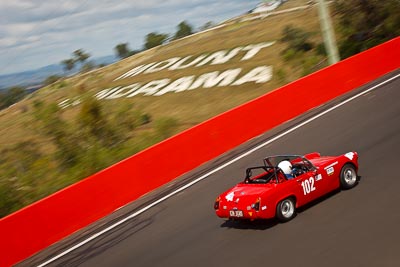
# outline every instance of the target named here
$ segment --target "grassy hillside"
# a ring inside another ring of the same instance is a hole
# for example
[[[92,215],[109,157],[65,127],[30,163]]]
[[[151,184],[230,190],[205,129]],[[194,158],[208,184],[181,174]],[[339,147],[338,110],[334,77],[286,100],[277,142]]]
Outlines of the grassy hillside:
[[[0,215],[4,215],[56,191],[139,151],[170,136],[279,87],[317,69],[325,66],[326,58],[318,54],[316,46],[321,42],[316,7],[311,6],[307,9],[273,15],[261,19],[245,20],[253,14],[228,21],[224,26],[161,46],[130,57],[115,64],[87,73],[61,80],[36,92],[17,104],[0,112],[0,144],[1,148],[0,165]],[[103,99],[93,104],[94,96],[103,89],[139,83],[145,84],[151,81],[167,78],[173,80],[192,75],[198,77],[202,74],[217,71],[221,72],[229,69],[242,68],[242,75],[259,66],[273,66],[272,79],[264,83],[248,82],[238,86],[218,86],[165,94],[161,96],[148,96],[141,94],[129,98]],[[175,57],[197,56],[213,53],[225,49],[229,51],[237,47],[264,42],[276,42],[269,47],[261,49],[251,60],[241,61],[244,52],[233,58],[226,63],[218,65],[206,64],[202,66],[171,71],[164,70],[152,73],[145,73],[119,80],[115,79],[138,65],[160,62]],[[287,50],[288,44],[280,41],[283,31],[288,25],[292,25],[309,33],[309,39],[316,47],[308,51],[295,53]],[[297,6],[304,5],[309,1],[293,0],[281,5],[280,10]],[[54,108],[62,101],[75,104],[62,109]],[[60,164],[60,159],[69,153],[73,153],[69,161],[64,159],[64,164]],[[89,129],[83,124],[86,120],[93,123],[93,127]],[[77,152],[73,149],[79,149],[79,157],[73,157]],[[113,137],[105,136],[108,132]]]

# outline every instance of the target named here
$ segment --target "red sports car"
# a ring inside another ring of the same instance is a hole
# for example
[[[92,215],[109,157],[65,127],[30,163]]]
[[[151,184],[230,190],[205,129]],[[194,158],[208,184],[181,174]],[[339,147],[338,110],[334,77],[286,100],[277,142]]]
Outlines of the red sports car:
[[[358,182],[358,156],[357,152],[351,152],[338,156],[323,156],[315,152],[303,156],[297,155],[284,155],[268,157],[264,159],[264,166],[253,167],[246,170],[246,175],[244,181],[219,196],[216,200],[214,206],[217,215],[222,218],[237,219],[266,219],[276,217],[279,221],[284,222],[291,220],[296,214],[296,209],[326,194],[339,188],[345,189],[349,189],[355,186]]]

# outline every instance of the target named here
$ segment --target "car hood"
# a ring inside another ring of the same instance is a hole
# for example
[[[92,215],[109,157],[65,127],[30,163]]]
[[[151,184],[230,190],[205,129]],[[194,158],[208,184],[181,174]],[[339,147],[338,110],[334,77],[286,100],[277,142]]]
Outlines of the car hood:
[[[310,161],[314,166],[318,167],[322,167],[327,165],[333,161],[337,159],[337,157],[325,156],[323,157],[315,158],[310,160]]]

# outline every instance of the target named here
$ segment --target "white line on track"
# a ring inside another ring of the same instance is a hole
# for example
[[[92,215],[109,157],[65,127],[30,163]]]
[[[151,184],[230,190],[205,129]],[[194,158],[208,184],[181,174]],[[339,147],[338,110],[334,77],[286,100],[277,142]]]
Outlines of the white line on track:
[[[60,258],[69,253],[93,240],[98,237],[122,224],[127,221],[139,215],[182,191],[203,180],[211,175],[228,166],[243,158],[265,146],[279,139],[288,134],[309,123],[334,110],[341,106],[346,104],[357,98],[362,96],[395,79],[400,77],[400,73],[394,76],[362,92],[361,92],[326,110],[295,126],[259,145],[216,168],[183,186],[179,188],[167,195],[159,199],[145,207],[133,213],[132,214],[84,240],[45,262],[37,266],[40,267],[44,266]]]

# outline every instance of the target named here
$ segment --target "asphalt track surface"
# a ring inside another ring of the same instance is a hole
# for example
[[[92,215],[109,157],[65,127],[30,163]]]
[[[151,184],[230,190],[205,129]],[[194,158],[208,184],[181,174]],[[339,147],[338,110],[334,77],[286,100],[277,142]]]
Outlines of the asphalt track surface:
[[[214,173],[203,180],[65,255],[50,262],[45,266],[243,266],[400,266],[400,76],[366,94],[352,100]],[[245,168],[261,164],[264,157],[275,154],[301,154],[317,151],[324,155],[336,155],[352,151],[359,152],[361,182],[352,190],[336,192],[300,210],[296,218],[288,223],[280,224],[274,220],[247,222],[229,222],[219,218],[214,214],[213,205],[216,196],[242,180]],[[240,154],[342,101],[400,73],[399,70],[369,84],[266,133],[221,158],[182,178],[185,183],[199,176]],[[37,265],[57,255],[65,248],[59,247],[42,252],[28,261],[23,262],[20,266]],[[148,196],[152,201],[166,192],[159,190]],[[72,243],[84,240],[87,233],[68,241],[70,247]],[[176,188],[180,185],[172,183],[165,190]],[[130,212],[139,208],[139,200]],[[252,127],[244,123],[244,127]]]

